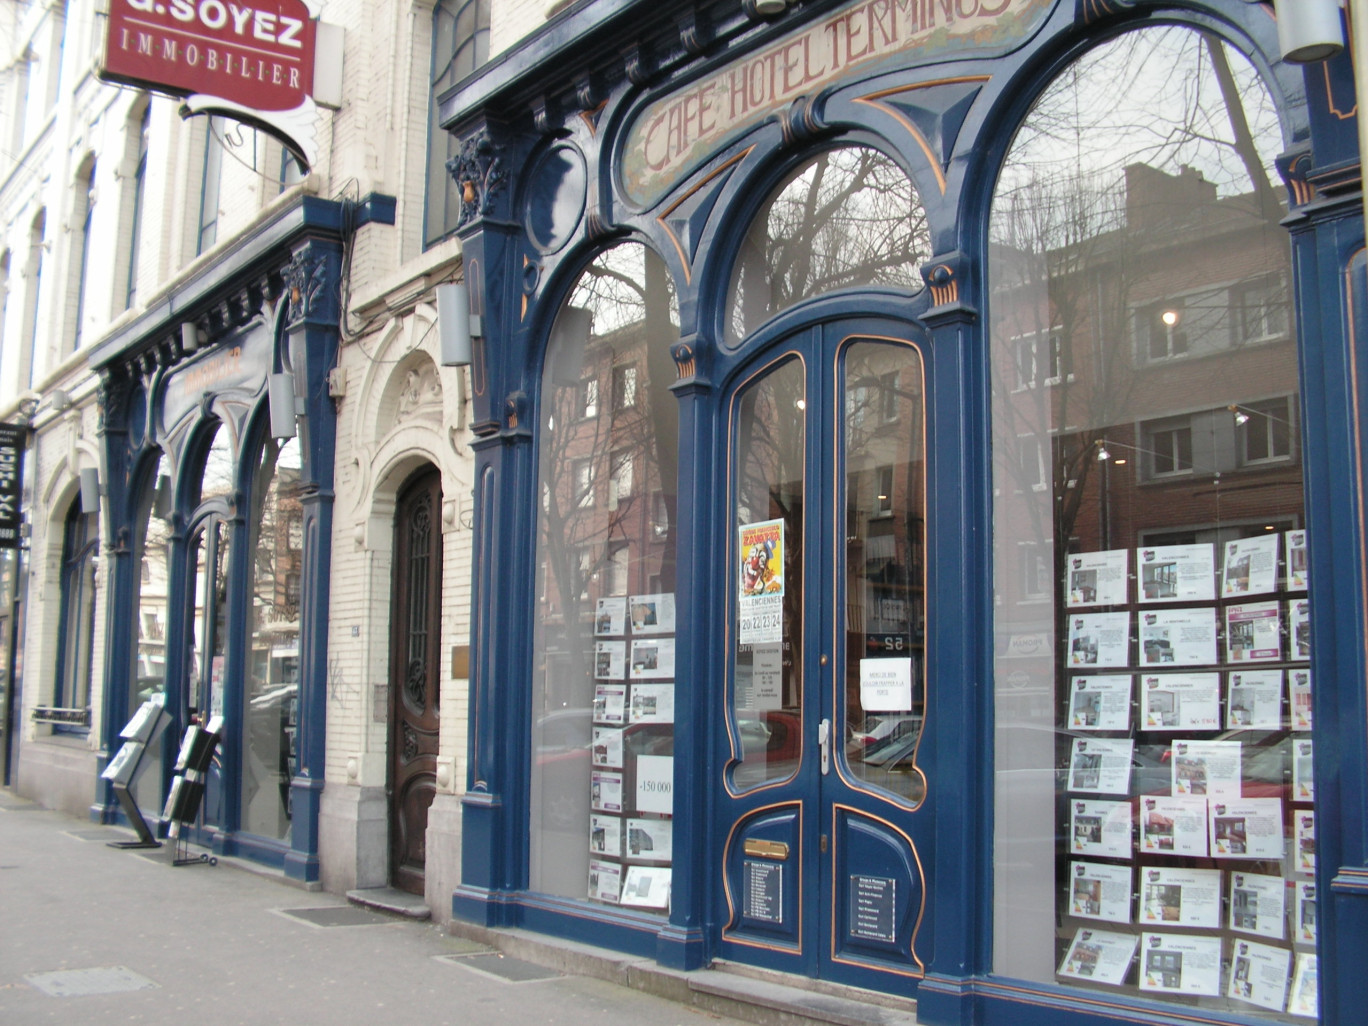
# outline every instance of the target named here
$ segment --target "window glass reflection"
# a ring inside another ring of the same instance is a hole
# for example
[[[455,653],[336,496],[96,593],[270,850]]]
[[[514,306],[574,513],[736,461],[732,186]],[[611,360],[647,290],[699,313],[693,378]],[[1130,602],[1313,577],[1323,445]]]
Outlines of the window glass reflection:
[[[679,316],[671,280],[661,259],[638,243],[608,249],[586,268],[557,316],[548,341],[539,418],[539,509],[533,690],[530,884],[535,891],[664,913],[671,858],[674,664],[676,628],[674,603],[678,403],[667,387],[678,377],[668,347],[678,339]]]
[[[159,454],[156,466],[148,476],[138,507],[138,522],[140,529],[134,549],[137,572],[135,621],[138,633],[132,686],[129,691],[128,718],[149,698],[163,693],[166,675],[166,635],[169,575],[169,526],[163,515],[169,508],[171,483],[162,473],[167,461]],[[165,735],[157,739],[156,750],[144,755],[144,768],[134,785],[140,808],[159,809],[161,785],[160,762]]]
[[[790,175],[755,218],[743,242],[727,300],[726,341],[733,346],[771,316],[804,299],[842,288],[863,285],[888,285],[919,293],[925,287],[918,269],[931,255],[926,215],[911,181],[897,164],[877,151],[861,148],[843,148],[822,153]]]
[[[1272,166],[1282,141],[1272,100],[1249,61],[1210,34],[1170,26],[1125,33],[1073,63],[1038,99],[1015,138],[996,187],[989,232],[993,393],[995,621],[995,972],[1125,993],[1255,1016],[1281,1017],[1295,1006],[1297,982],[1314,976],[1315,918],[1309,643],[1296,341],[1293,336],[1289,244]]]
[[[234,458],[228,431],[221,424],[216,427],[214,437],[206,455],[200,487],[199,501],[205,501],[212,498],[231,495],[234,487]]]
[[[301,502],[301,454],[297,438],[284,441],[272,438],[266,440],[252,483],[253,576],[250,637],[246,678],[244,731],[245,745],[242,826],[249,833],[287,841],[291,822],[290,785],[294,773],[299,675],[299,587],[303,566],[303,508]]]

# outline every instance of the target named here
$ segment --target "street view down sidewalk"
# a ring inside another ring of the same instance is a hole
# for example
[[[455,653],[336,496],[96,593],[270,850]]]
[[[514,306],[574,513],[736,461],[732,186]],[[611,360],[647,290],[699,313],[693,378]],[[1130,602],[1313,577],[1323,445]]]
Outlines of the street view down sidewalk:
[[[425,1024],[555,1024],[595,1026],[732,1026],[733,1021],[603,981],[557,973],[448,935],[429,923],[404,920],[357,907],[332,894],[306,891],[229,863],[171,866],[171,846],[145,852],[111,849],[106,841],[131,839],[132,833],[52,813],[0,789],[0,1022],[6,1026],[133,1023],[220,1026],[224,1024]]]

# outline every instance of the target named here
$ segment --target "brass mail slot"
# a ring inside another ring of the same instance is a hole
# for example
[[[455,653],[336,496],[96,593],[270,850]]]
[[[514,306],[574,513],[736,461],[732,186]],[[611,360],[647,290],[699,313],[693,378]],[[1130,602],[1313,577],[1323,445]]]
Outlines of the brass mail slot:
[[[779,860],[787,860],[789,853],[789,845],[783,842],[753,839],[744,841],[743,851],[746,856],[754,856]]]

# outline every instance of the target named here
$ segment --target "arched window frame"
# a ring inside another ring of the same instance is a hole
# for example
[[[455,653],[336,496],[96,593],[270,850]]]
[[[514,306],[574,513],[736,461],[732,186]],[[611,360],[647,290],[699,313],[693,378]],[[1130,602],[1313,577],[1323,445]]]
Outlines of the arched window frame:
[[[489,56],[490,0],[440,0],[434,5],[432,25],[432,54],[428,103],[427,176],[423,237],[425,248],[449,236],[457,227],[461,206],[460,199],[445,164],[458,153],[458,140],[442,129],[439,122],[439,96],[486,62]]]

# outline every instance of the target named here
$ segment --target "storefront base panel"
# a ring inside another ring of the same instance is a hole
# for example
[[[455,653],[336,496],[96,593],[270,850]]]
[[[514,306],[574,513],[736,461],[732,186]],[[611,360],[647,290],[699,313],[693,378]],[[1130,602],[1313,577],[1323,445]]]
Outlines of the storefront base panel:
[[[23,744],[14,779],[14,792],[46,807],[78,817],[86,817],[92,813],[92,801],[98,799],[96,754],[87,749],[85,737],[28,740]]]
[[[330,786],[323,792],[320,815],[321,882],[328,892],[339,894],[355,889],[382,887],[388,883],[387,824],[387,804],[383,787]]]
[[[1004,981],[977,980],[970,983],[973,998],[962,1006],[973,1010],[971,1020],[935,1019],[928,990],[924,983],[918,1018],[932,1026],[963,1021],[966,1026],[1112,1026],[1122,1023],[1135,1023],[1147,1026],[1188,1026],[1218,1022],[1232,1026],[1266,1020],[1245,1019],[1227,1012],[1215,1016],[1208,1010],[1194,1008],[1187,1014],[1182,1009],[1143,1002],[1124,1002],[1103,992],[1041,987]]]
[[[444,923],[450,919],[450,906],[447,899],[460,884],[462,817],[460,800],[456,795],[437,794],[429,808],[426,834],[425,899],[436,923]]]

